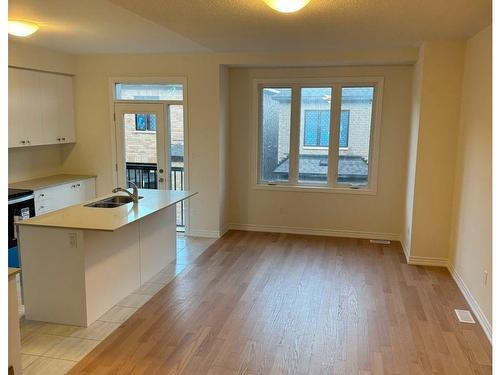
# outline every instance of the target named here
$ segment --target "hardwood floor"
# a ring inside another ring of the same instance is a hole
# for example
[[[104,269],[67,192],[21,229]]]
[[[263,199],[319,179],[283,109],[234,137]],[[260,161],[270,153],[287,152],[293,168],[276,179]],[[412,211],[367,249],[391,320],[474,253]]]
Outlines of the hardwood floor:
[[[469,309],[464,299],[447,270],[440,268],[407,265],[398,243],[387,246],[373,245],[364,240],[235,231],[231,231],[213,244],[194,261],[194,266],[181,273],[74,367],[70,374],[248,374],[491,374],[491,346],[478,324],[470,325],[457,322],[454,308]]]

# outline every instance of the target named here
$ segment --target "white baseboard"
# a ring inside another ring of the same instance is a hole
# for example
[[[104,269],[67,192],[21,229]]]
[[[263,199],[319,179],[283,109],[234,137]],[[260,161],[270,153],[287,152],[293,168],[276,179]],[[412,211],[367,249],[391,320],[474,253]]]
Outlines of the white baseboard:
[[[184,233],[188,236],[198,237],[211,238],[217,238],[221,237],[219,231],[211,230],[200,230],[194,229],[196,230],[189,230]]]
[[[410,250],[407,244],[401,236],[400,241],[400,243],[402,247],[403,251],[404,252],[407,263],[410,264]]]
[[[392,233],[384,233],[368,232],[344,230],[318,229],[297,227],[279,226],[248,224],[233,224],[228,225],[229,229],[237,230],[265,232],[282,233],[297,234],[323,236],[339,237],[386,240],[399,241],[401,235]]]
[[[407,255],[407,263],[411,265],[436,266],[439,267],[447,267],[448,265],[448,258],[439,258],[429,257],[411,256],[410,254],[409,259]]]
[[[410,249],[407,243],[401,237],[400,242],[408,264],[413,265],[433,266],[442,267],[448,267],[448,258],[423,257],[421,256],[411,256]]]
[[[225,236],[223,235],[225,234],[231,229],[229,224],[226,225],[226,226],[221,229],[219,233],[219,237]]]
[[[455,269],[450,263],[448,269],[453,278],[477,319],[489,341],[492,343],[492,326],[488,321],[482,310],[470,291],[464,281]]]

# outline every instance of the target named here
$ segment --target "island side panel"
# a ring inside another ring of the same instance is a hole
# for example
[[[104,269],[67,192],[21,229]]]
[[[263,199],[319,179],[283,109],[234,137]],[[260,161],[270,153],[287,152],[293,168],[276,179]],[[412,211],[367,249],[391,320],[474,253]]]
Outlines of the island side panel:
[[[141,283],[146,282],[154,276],[176,258],[176,207],[173,205],[155,213],[145,217],[139,221],[140,229],[141,270]]]
[[[90,325],[118,302],[140,287],[140,260],[139,237],[139,223],[135,222],[112,232],[88,230],[84,231],[85,247],[85,271],[87,306],[87,321]]]
[[[21,225],[19,229],[19,243],[21,258],[25,311],[26,319],[72,325],[86,326],[85,283],[83,245],[83,231],[66,229]]]

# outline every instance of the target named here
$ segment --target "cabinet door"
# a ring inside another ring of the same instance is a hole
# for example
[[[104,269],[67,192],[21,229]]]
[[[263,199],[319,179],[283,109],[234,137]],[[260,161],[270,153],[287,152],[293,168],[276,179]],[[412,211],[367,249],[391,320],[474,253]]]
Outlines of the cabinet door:
[[[41,113],[43,134],[40,140],[41,144],[53,144],[60,143],[61,138],[60,131],[60,120],[59,116],[60,100],[60,96],[58,86],[58,75],[47,73],[40,73],[41,101]]]
[[[57,77],[58,83],[59,107],[59,130],[62,143],[72,143],[76,141],[75,133],[74,114],[73,84],[72,77],[59,75]]]
[[[19,147],[40,144],[38,142],[43,132],[41,126],[40,78],[38,72],[13,68],[9,68],[9,147]]]
[[[81,181],[81,185],[82,193],[81,191],[82,202],[85,202],[95,198],[96,194],[95,187],[95,178],[90,178],[85,180]]]

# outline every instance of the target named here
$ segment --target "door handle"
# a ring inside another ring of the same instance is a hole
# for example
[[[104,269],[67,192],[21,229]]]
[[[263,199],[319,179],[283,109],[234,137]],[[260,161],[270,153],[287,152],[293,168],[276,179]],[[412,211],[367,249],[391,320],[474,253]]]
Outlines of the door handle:
[[[164,170],[163,169],[159,169],[158,173],[159,172],[161,174],[163,174]]]
[[[160,177],[159,180],[160,183],[163,183],[164,182],[164,178]]]

